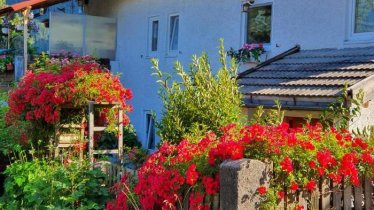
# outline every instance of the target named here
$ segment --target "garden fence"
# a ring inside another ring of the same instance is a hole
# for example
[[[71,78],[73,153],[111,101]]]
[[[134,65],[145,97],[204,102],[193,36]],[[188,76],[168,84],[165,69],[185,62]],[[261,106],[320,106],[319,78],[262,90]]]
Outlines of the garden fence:
[[[242,160],[226,161],[220,165],[220,209],[225,210],[246,210],[259,209],[263,198],[257,192],[258,187],[263,186],[268,187],[272,174],[272,165],[268,163],[264,163],[258,160],[240,159]],[[278,210],[289,209],[293,209],[298,205],[306,210],[374,210],[374,183],[372,178],[362,178],[359,186],[346,185],[343,183],[336,185],[331,180],[323,179],[319,180],[318,186],[316,190],[312,192],[304,191],[290,191],[284,190],[285,197],[278,205]]]
[[[285,190],[285,198],[279,205],[279,209],[290,209],[298,204],[304,207],[305,210],[310,209],[315,210],[313,209],[323,210],[327,209],[340,210],[349,210],[353,209],[358,210],[374,210],[373,200],[374,202],[373,192],[374,184],[372,179],[367,178],[363,178],[359,186],[344,185],[344,183],[338,184],[333,184],[332,180],[319,180],[318,189],[312,192],[303,192],[297,191],[296,193]]]

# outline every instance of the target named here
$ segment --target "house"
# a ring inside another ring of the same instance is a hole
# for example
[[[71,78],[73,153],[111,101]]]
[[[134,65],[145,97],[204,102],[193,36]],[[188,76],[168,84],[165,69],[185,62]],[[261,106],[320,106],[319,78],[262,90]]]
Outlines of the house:
[[[371,91],[372,48],[358,49],[362,47],[374,46],[374,5],[372,1],[356,0],[255,0],[250,13],[242,13],[242,0],[105,0],[91,0],[86,2],[85,10],[88,15],[105,16],[117,18],[117,42],[116,57],[112,64],[113,70],[121,70],[123,84],[134,91],[132,103],[136,110],[129,114],[143,144],[147,147],[154,144],[155,138],[151,113],[155,112],[159,118],[162,106],[157,94],[158,87],[150,69],[150,58],[155,57],[160,60],[161,70],[171,70],[175,60],[179,60],[182,64],[187,65],[192,55],[205,51],[210,55],[213,67],[218,66],[217,54],[219,37],[224,39],[226,48],[232,47],[237,49],[247,42],[263,42],[267,52],[260,58],[264,61],[279,54],[286,53],[254,70],[241,75],[248,107],[266,103],[285,94],[285,104],[291,110],[287,113],[295,112],[304,113],[299,111],[308,106],[322,107],[335,98],[344,82],[348,82],[352,87],[361,86],[367,91],[366,106],[371,107]],[[293,48],[297,43],[300,47],[301,51]],[[326,50],[322,49],[343,49],[342,51]],[[347,55],[350,61],[344,62]],[[265,85],[278,87],[272,89]],[[260,74],[265,74],[261,81]],[[264,101],[264,96],[269,97]]]

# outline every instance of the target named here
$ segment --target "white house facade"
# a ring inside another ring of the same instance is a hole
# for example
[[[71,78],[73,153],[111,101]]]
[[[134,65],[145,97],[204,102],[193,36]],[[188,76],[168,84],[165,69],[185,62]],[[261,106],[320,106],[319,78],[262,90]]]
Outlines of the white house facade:
[[[89,15],[113,17],[117,19],[117,40],[116,59],[112,63],[112,70],[122,72],[121,80],[126,87],[132,89],[134,96],[131,102],[135,109],[129,116],[137,131],[139,138],[145,147],[153,147],[155,140],[153,134],[151,113],[155,113],[159,119],[162,109],[162,105],[157,93],[158,87],[156,79],[152,74],[150,59],[154,57],[159,59],[161,70],[166,71],[172,71],[173,64],[177,59],[187,68],[193,54],[199,54],[203,51],[207,52],[210,57],[213,68],[218,67],[218,39],[223,38],[227,49],[231,47],[237,49],[247,42],[263,42],[266,52],[262,60],[270,58],[293,47],[297,44],[304,50],[328,48],[344,48],[374,46],[374,2],[365,0],[256,0],[249,13],[242,13],[242,0],[97,0],[90,0],[86,6],[85,11]]]

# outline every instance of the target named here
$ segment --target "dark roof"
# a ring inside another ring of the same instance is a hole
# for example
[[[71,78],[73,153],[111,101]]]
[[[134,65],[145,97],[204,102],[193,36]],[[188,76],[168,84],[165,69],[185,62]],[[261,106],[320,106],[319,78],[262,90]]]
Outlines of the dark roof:
[[[297,46],[274,59],[266,63],[239,74],[239,83],[241,86],[241,92],[246,95],[251,97],[258,96],[285,97],[312,97],[317,98],[326,97],[335,98],[341,94],[344,84],[348,84],[349,87],[357,87],[362,81],[370,79],[374,74],[374,47],[360,48],[334,49],[302,50]]]
[[[67,1],[69,0],[27,0],[9,6],[3,7],[5,8],[0,9],[0,15],[3,15],[14,12],[18,12],[27,8],[27,7],[31,7],[32,9],[36,9],[41,8],[48,7],[52,5]]]

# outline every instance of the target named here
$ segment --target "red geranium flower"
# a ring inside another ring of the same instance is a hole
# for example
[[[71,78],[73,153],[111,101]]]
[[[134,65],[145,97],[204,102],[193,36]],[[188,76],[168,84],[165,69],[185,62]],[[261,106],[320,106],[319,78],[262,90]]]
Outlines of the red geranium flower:
[[[261,186],[257,188],[257,192],[262,196],[264,196],[267,192],[267,190],[266,186]]]
[[[196,166],[195,164],[191,164],[188,168],[186,174],[186,183],[190,185],[194,185],[195,184],[197,180],[199,175],[197,171],[196,170]]]

